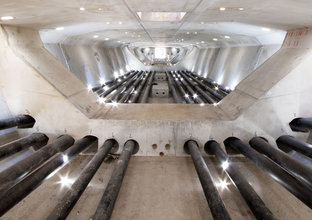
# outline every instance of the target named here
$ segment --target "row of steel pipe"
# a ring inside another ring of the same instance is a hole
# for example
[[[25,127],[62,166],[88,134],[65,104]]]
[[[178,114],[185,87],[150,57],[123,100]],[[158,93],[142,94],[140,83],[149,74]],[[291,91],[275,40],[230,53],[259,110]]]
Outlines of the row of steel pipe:
[[[132,103],[136,103],[138,100],[145,85],[147,81],[152,74],[151,72],[148,72],[142,80],[138,86],[138,87],[133,93],[130,97],[129,102]]]
[[[59,152],[63,151],[70,147],[74,143],[74,139],[68,135],[62,135],[53,142],[43,147],[29,156],[10,167],[0,172],[0,195],[5,191],[21,178],[37,168],[45,162],[50,158]]]
[[[181,76],[196,90],[208,103],[212,104],[217,102],[219,101],[217,101],[211,97],[204,91],[191,80],[188,77],[185,73],[181,73]]]
[[[228,95],[230,90],[228,90],[224,88],[223,87],[223,86],[216,84],[214,81],[204,77],[198,75],[194,73],[188,71],[189,74],[192,75],[197,78],[208,84],[208,87],[209,85],[211,89],[217,89],[216,92],[223,96],[224,96]]]
[[[177,86],[177,87],[179,90],[182,96],[186,102],[186,103],[190,104],[194,104],[194,102],[184,89],[181,82],[180,81],[175,73],[171,72],[174,77],[174,80],[173,80]]]
[[[61,167],[80,153],[93,143],[97,142],[97,138],[93,136],[86,136],[79,140],[73,145],[61,154],[59,154],[51,160],[50,160],[42,166],[31,173],[1,194],[0,207],[0,216],[1,216],[23,199],[40,185],[43,181],[46,178],[57,169]]]
[[[101,93],[100,92],[99,96],[104,98],[105,97],[112,93],[115,90],[135,75],[138,71],[132,71],[130,74],[125,77],[123,77],[123,79],[120,78],[116,80],[117,81],[113,83],[111,87],[105,90]]]
[[[117,102],[117,99],[118,101],[120,95],[128,88],[132,85],[135,80],[142,74],[142,70],[141,72],[135,74],[128,80],[123,84],[117,88],[117,90],[108,95],[105,99],[107,100],[104,102]]]
[[[168,82],[169,87],[175,102],[178,103],[183,103],[183,101],[181,97],[176,90],[174,83],[175,84],[173,81],[175,80],[172,79],[172,75],[166,71],[166,74]]]
[[[180,80],[180,81],[185,87],[189,93],[190,93],[191,97],[195,103],[202,104],[200,103],[205,103],[201,97],[193,90],[191,85],[188,82],[188,81],[181,79],[184,77],[182,77],[180,72],[178,72],[177,77],[178,75],[178,80]]]
[[[154,77],[156,73],[155,71],[151,74],[150,78],[149,78],[146,86],[142,93],[142,97],[140,101],[140,103],[147,103],[151,88],[152,88]]]
[[[304,132],[308,132],[312,130],[312,118],[296,118],[292,120],[289,124],[290,128],[294,131]]]
[[[213,89],[212,89],[208,86],[206,85],[202,82],[192,75],[184,71],[181,71],[193,80],[199,85],[211,94],[217,102],[224,98],[224,95],[222,95],[217,92]]]
[[[239,139],[235,137],[228,137],[224,142],[225,146],[231,147],[242,154],[253,162],[261,169],[279,183],[286,189],[300,200],[309,207],[312,208],[312,190],[305,184],[294,176],[287,172],[285,168],[279,165],[267,157],[250,147],[246,145]]]
[[[136,79],[131,86],[129,86],[125,92],[124,93],[124,94],[118,102],[122,103],[126,102],[129,98],[131,94],[131,92],[135,91],[135,89],[136,89],[138,85],[144,77],[144,73],[142,70],[138,75]]]

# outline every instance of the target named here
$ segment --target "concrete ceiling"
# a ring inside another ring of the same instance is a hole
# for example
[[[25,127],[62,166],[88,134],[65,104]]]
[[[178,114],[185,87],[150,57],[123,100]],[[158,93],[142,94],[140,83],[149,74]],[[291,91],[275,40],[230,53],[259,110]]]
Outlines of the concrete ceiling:
[[[164,44],[177,43],[184,46],[190,44],[206,47],[217,47],[241,44],[245,45],[254,44],[274,44],[281,41],[285,30],[312,25],[312,0],[306,0],[219,0],[104,0],[51,0],[47,1],[37,0],[22,1],[18,0],[0,0],[0,16],[12,15],[16,18],[13,20],[0,22],[4,24],[23,26],[41,30],[42,38],[45,43],[79,43],[92,44],[103,43],[108,46],[119,46],[123,44],[141,43],[152,44]],[[136,12],[187,12],[181,21],[171,22],[141,21]],[[56,31],[55,27],[64,27],[63,31]],[[226,7],[226,11],[220,11],[219,7]],[[80,6],[86,9],[80,11]],[[230,40],[224,37],[230,35]],[[265,31],[263,27],[271,29]],[[219,41],[212,41],[216,37]]]

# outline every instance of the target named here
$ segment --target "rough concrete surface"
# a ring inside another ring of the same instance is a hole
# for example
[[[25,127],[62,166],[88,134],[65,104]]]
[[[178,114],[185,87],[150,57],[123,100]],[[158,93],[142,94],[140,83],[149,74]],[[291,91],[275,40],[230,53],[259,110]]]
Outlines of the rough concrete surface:
[[[188,220],[212,219],[208,205],[203,192],[192,161],[190,157],[165,157],[132,157],[129,164],[111,219],[116,220],[122,219],[135,220],[171,219]],[[1,219],[6,220],[30,219],[35,220],[45,219],[67,189],[58,183],[60,175],[75,179],[92,156],[82,154],[45,182],[17,205],[4,215]],[[279,220],[312,219],[312,211],[281,186],[245,158],[234,158],[235,163],[239,166],[241,170],[268,207]],[[80,220],[90,219],[96,208],[112,172],[115,163],[103,163],[100,168],[75,206],[68,217],[69,220]],[[254,219],[253,215],[235,187],[220,168],[215,159],[208,157],[206,161],[219,191],[232,218],[233,219]],[[221,179],[226,181],[230,184],[224,190],[218,185]]]

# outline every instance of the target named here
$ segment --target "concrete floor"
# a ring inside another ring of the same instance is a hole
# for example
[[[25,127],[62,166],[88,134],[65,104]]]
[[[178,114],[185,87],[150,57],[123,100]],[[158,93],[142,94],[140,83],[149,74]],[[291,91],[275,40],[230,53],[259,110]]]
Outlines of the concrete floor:
[[[161,219],[188,220],[212,219],[209,208],[190,157],[132,157],[112,215],[112,220],[126,219],[145,220]],[[68,178],[75,178],[91,158],[91,155],[81,155],[74,160],[45,182],[31,194],[4,215],[1,219],[10,220],[26,219],[39,220],[45,219],[66,190],[66,186],[62,187],[58,182],[61,176],[68,174]],[[312,219],[312,210],[311,210],[245,158],[234,158],[243,173],[276,217],[283,220],[304,219]],[[109,164],[103,163],[86,190],[68,217],[68,219],[82,220],[90,219],[96,208],[112,172],[115,162]],[[226,176],[213,158],[205,158],[216,183],[225,179],[229,184],[227,188],[223,189],[218,186],[219,191],[232,218],[233,219],[254,219],[253,215],[235,187]]]

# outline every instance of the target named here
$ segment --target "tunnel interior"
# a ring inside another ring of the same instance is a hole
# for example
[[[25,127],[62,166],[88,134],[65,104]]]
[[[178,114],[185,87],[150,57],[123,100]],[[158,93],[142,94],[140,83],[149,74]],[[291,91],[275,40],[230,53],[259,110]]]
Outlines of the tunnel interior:
[[[311,2],[304,0],[291,1],[227,0],[122,0],[38,1],[0,0],[0,219],[9,220],[14,219],[75,219],[149,220],[164,219],[194,220],[205,219],[266,219],[275,220],[312,219],[312,144],[311,87],[312,31]]]

